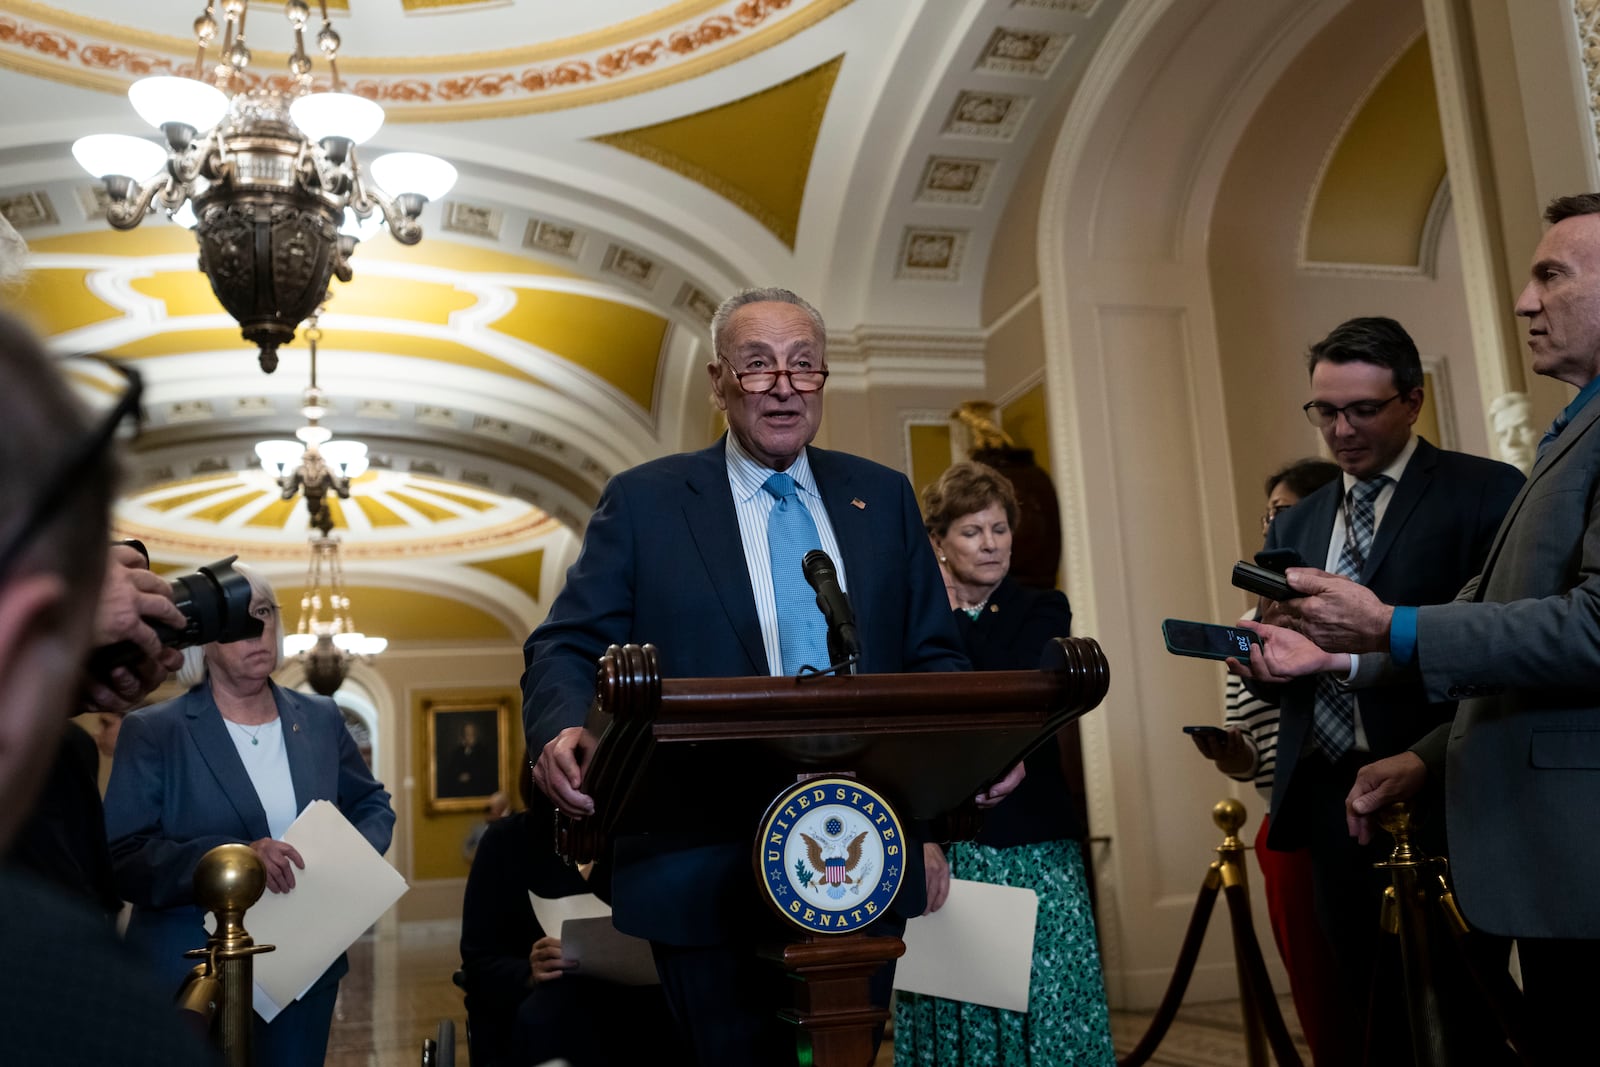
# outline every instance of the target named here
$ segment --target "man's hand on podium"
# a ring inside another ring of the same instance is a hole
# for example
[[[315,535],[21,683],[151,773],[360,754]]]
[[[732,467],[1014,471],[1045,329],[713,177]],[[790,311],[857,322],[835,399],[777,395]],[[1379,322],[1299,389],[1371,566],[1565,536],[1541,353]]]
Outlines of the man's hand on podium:
[[[923,844],[927,904],[924,914],[931,914],[938,911],[943,905],[948,897],[950,882],[950,870],[944,853],[939,843],[927,842]]]
[[[597,736],[582,727],[571,727],[561,731],[545,746],[534,765],[532,774],[536,785],[564,814],[577,817],[592,815],[595,809],[592,798],[580,790],[584,769],[598,742]]]
[[[987,790],[976,795],[975,802],[979,808],[989,808],[997,805],[1020,785],[1026,775],[1026,764],[1020,761],[1005,775]]]

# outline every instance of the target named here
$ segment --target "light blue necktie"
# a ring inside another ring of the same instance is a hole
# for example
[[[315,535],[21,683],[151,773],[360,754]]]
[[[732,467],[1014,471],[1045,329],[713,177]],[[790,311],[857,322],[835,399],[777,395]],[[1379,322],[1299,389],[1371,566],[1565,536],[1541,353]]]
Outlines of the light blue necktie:
[[[806,664],[819,668],[827,666],[826,621],[817,606],[815,594],[803,575],[802,560],[807,551],[821,547],[817,526],[799,496],[793,479],[787,474],[773,473],[762,486],[775,499],[768,516],[767,534],[770,564],[778,621],[783,675],[793,676]]]

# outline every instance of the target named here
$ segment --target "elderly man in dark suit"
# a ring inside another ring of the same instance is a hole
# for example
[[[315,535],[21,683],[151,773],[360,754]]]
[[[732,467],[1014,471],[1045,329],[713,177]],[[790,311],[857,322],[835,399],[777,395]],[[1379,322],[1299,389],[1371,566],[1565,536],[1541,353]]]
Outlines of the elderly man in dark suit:
[[[1600,838],[1600,422],[1600,211],[1600,193],[1552,200],[1545,217],[1549,223],[1515,312],[1527,320],[1533,370],[1580,389],[1544,436],[1528,483],[1513,503],[1478,576],[1449,604],[1415,607],[1407,598],[1383,595],[1322,573],[1290,571],[1291,584],[1307,595],[1290,602],[1298,627],[1327,653],[1361,653],[1360,675],[1422,686],[1431,699],[1463,701],[1453,720],[1403,752],[1363,767],[1349,795],[1351,830],[1367,837],[1369,819],[1381,806],[1417,795],[1425,782],[1443,780],[1449,850],[1457,898],[1469,923],[1480,930],[1517,939],[1536,1060],[1543,1065],[1593,1062],[1592,1013],[1600,995],[1600,859],[1592,843]],[[1322,654],[1285,640],[1277,670],[1293,674]]]
[[[611,643],[658,644],[662,674],[677,677],[789,675],[802,663],[826,664],[823,621],[808,587],[793,588],[804,550],[783,524],[799,518],[807,542],[832,556],[854,607],[862,643],[861,672],[965,670],[940,578],[907,480],[897,472],[856,457],[808,446],[820,426],[826,367],[826,330],[816,310],[786,289],[744,291],[723,304],[711,323],[716,359],[707,366],[715,403],[726,413],[730,433],[707,450],[659,459],[619,475],[606,488],[561,595],[525,645],[524,716],[539,787],[566,813],[584,815],[594,808],[583,788],[583,767],[596,740],[582,726],[594,693],[595,661]],[[793,1062],[794,1043],[773,1021],[783,992],[769,966],[754,959],[754,942],[765,927],[749,867],[750,801],[784,786],[729,766],[712,781],[690,775],[676,779],[671,802],[655,805],[659,826],[614,843],[611,889],[616,927],[652,942],[665,991],[702,1065]],[[926,906],[920,850],[910,849],[904,885],[884,926],[894,928]],[[992,800],[1016,784],[1010,778],[994,787]],[[876,990],[887,1004],[886,974]]]
[[[1448,601],[1481,565],[1494,532],[1523,479],[1510,465],[1437,448],[1411,431],[1424,399],[1422,367],[1415,343],[1397,321],[1370,316],[1344,322],[1309,350],[1311,398],[1303,407],[1344,474],[1275,518],[1268,532],[1267,549],[1294,549],[1306,563],[1344,575],[1386,598],[1430,604]],[[1371,866],[1380,857],[1376,846],[1358,846],[1346,834],[1343,803],[1359,767],[1373,758],[1399,753],[1452,714],[1453,702],[1424,694],[1421,684],[1352,693],[1337,674],[1295,680],[1283,689],[1268,845],[1279,850],[1309,849],[1318,913],[1341,972],[1324,987],[1336,1002],[1324,1006],[1325,1017],[1344,1021],[1318,1037],[1317,1061],[1342,1064],[1379,1063],[1392,1053],[1410,1062],[1402,1000],[1380,992],[1369,1020],[1374,981],[1381,992],[1398,986],[1398,970],[1379,965],[1381,942],[1377,923],[1383,883]]]

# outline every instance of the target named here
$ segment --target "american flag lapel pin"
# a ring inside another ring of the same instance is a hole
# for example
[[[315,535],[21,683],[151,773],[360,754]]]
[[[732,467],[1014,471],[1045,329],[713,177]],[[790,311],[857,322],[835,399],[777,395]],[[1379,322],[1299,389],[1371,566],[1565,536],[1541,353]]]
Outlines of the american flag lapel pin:
[[[859,498],[853,498],[850,502],[852,506],[860,510],[865,510],[867,505],[864,501]]]

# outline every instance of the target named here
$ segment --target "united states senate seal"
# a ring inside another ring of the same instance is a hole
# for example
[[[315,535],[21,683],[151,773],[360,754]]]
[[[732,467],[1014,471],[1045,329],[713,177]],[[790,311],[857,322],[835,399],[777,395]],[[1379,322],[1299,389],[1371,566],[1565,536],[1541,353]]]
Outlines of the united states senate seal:
[[[849,933],[864,928],[887,911],[903,882],[905,842],[900,819],[879,793],[853,779],[825,777],[799,783],[779,795],[764,815],[754,857],[766,899],[780,915],[811,933]]]

